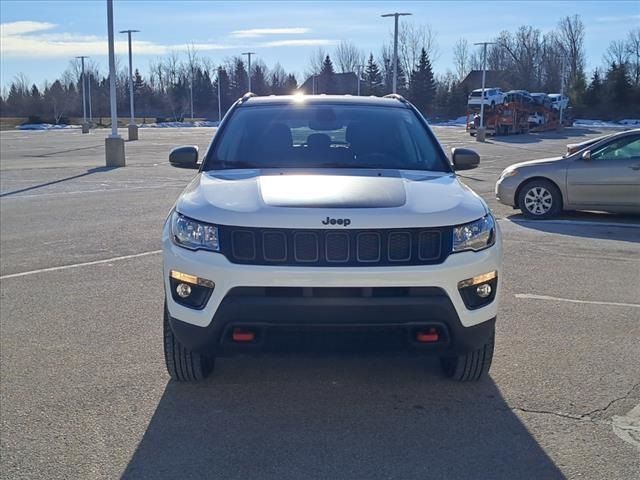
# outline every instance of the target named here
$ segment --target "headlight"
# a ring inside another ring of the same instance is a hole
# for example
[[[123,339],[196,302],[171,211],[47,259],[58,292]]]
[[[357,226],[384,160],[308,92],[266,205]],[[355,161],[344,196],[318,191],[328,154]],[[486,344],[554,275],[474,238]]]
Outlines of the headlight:
[[[216,226],[196,221],[182,215],[174,211],[171,220],[171,235],[173,242],[177,245],[194,250],[203,249],[213,251],[220,251],[218,232],[218,228]]]
[[[508,169],[503,171],[500,177],[502,179],[514,176],[518,174],[518,170],[516,169],[510,170]]]
[[[452,252],[469,251],[467,250],[478,251],[490,247],[495,243],[495,221],[492,215],[490,214],[476,221],[460,226],[454,227],[453,234],[453,245]]]

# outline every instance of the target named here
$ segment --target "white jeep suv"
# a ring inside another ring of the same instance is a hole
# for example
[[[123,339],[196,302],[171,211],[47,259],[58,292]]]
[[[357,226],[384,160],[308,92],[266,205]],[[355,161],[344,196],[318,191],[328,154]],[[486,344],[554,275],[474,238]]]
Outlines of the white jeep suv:
[[[172,378],[179,381],[202,380],[210,373],[215,357],[237,351],[251,352],[269,349],[362,348],[373,349],[392,348],[439,355],[445,375],[461,381],[476,380],[488,372],[492,360],[502,252],[499,230],[485,202],[457,179],[454,169],[475,168],[480,157],[470,150],[453,149],[451,163],[421,114],[402,97],[298,96],[256,97],[247,93],[226,114],[200,165],[197,147],[179,147],[170,153],[171,164],[200,171],[179,197],[166,222],[163,233],[164,282],[166,301],[164,317],[164,347],[167,368]]]
[[[468,106],[479,106],[483,104],[486,106],[494,107],[504,103],[504,94],[501,89],[497,88],[485,88],[484,95],[484,100],[483,102],[482,89],[478,89],[474,90],[469,94],[468,101]]]

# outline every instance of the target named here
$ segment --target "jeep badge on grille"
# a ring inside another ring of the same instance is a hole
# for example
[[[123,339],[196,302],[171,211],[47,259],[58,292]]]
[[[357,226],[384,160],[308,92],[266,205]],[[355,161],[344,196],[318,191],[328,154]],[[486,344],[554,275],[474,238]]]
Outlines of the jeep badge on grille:
[[[326,217],[326,219],[322,221],[322,224],[327,225],[342,225],[346,227],[347,226],[351,224],[351,220],[347,218],[343,219],[336,219],[328,217]]]

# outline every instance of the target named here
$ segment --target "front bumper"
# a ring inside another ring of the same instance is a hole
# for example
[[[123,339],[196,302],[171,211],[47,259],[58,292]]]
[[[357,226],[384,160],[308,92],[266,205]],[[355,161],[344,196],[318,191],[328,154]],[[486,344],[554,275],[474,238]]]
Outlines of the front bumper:
[[[520,183],[521,179],[517,176],[503,177],[501,176],[496,183],[495,192],[496,199],[501,203],[508,206],[516,207],[516,193]]]
[[[499,233],[494,247],[478,252],[463,252],[450,255],[443,263],[436,265],[396,267],[290,267],[241,265],[231,263],[221,254],[204,251],[192,251],[173,245],[166,229],[163,235],[163,265],[168,318],[181,343],[201,350],[212,343],[220,343],[229,324],[279,324],[303,326],[396,326],[410,330],[414,324],[429,323],[442,323],[451,333],[451,342],[460,343],[466,332],[477,338],[484,337],[472,334],[472,327],[486,323],[491,325],[497,314],[497,298],[500,288],[499,281],[495,299],[484,307],[472,309],[466,307],[458,289],[458,282],[472,277],[495,271],[500,275],[502,256],[502,245]],[[379,288],[384,287],[429,287],[434,294],[419,297],[343,298],[337,297],[321,298],[287,297],[236,296],[232,293],[243,287]],[[169,274],[173,269],[213,281],[216,286],[203,309],[188,308],[175,302],[171,295]],[[470,340],[461,342],[467,346],[472,346]]]

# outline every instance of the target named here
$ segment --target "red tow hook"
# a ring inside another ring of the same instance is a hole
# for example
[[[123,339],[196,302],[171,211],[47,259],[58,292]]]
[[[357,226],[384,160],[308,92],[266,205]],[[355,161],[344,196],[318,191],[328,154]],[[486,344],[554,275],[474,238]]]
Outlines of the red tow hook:
[[[421,343],[433,343],[438,342],[439,338],[439,334],[435,328],[430,328],[429,330],[423,331],[418,331],[416,334],[416,340]]]
[[[245,343],[254,341],[256,337],[255,332],[239,328],[235,328],[232,333],[232,338],[234,342],[240,342]]]

